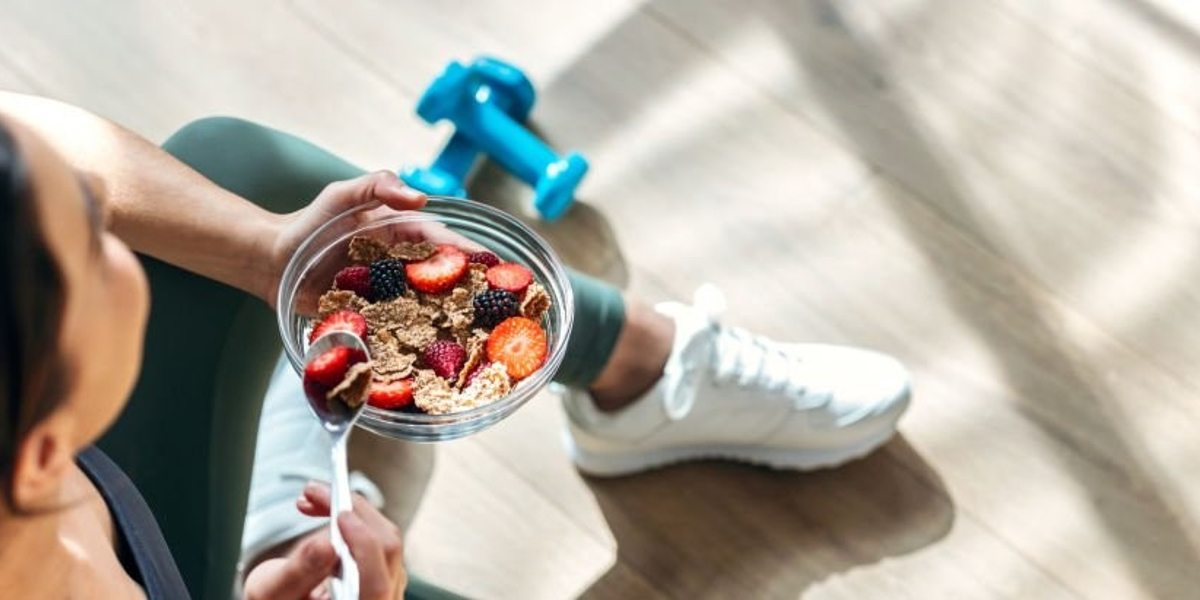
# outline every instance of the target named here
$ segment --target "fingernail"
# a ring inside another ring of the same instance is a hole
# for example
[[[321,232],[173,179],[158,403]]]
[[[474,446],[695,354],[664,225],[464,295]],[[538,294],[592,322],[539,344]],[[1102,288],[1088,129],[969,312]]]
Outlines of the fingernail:
[[[414,188],[402,185],[399,192],[405,199],[412,201],[420,201],[425,199],[425,194]]]

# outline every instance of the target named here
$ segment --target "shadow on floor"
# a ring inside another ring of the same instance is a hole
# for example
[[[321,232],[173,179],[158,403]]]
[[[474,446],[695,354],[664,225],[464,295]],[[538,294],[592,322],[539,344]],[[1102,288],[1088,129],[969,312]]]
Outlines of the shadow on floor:
[[[554,222],[542,220],[533,206],[533,189],[486,158],[479,162],[468,183],[470,197],[478,199],[517,217],[546,240],[566,266],[623,288],[629,284],[629,268],[621,251],[610,221],[585,198],[577,198],[568,211]]]
[[[582,598],[666,597],[671,598],[797,598],[810,586],[836,574],[918,550],[944,537],[954,524],[955,505],[935,473],[900,436],[870,456],[836,469],[805,473],[781,472],[729,463],[705,462],[674,466],[627,478],[588,480],[619,548],[617,566],[595,582]],[[636,571],[643,567],[653,574],[653,582]]]

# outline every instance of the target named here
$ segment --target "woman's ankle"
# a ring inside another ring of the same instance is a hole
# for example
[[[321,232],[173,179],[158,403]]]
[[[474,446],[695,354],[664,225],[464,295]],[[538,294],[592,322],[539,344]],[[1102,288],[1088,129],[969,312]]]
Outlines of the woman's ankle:
[[[659,381],[672,348],[674,335],[674,324],[672,320],[639,301],[626,297],[626,320],[611,356],[600,374],[589,388],[596,407],[602,411],[615,411],[623,408],[644,395]]]

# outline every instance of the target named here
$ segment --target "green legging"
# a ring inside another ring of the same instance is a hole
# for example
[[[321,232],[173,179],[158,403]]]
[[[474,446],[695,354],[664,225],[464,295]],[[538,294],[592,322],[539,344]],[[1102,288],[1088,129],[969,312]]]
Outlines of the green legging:
[[[154,511],[178,565],[194,597],[227,600],[234,580],[251,473],[261,402],[281,346],[274,314],[265,304],[238,291],[147,257],[141,257],[151,283],[152,305],[141,378],[122,416],[99,444],[130,476]],[[359,176],[365,171],[299,138],[235,118],[208,118],[189,124],[164,143],[164,149],[214,182],[274,212],[285,213],[301,208],[330,182]],[[557,382],[582,387],[594,380],[611,353],[624,320],[624,304],[616,288],[573,272],[569,277],[576,300],[574,328]],[[449,598],[433,587],[414,580],[409,598]]]

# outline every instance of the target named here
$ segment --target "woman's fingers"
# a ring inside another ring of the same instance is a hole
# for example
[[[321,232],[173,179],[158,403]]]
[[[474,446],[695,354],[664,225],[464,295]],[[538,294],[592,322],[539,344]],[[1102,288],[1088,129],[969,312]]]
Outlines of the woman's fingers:
[[[391,171],[381,170],[352,179],[329,184],[318,197],[318,202],[324,201],[330,203],[331,212],[339,213],[358,205],[377,200],[396,210],[414,210],[424,206],[427,198],[425,194],[406,185]]]
[[[297,501],[297,507],[300,512],[308,516],[321,517],[328,517],[331,504],[330,489],[327,484],[316,481],[310,481],[306,485]]]
[[[359,563],[361,575],[365,581],[367,568],[372,571],[371,577],[377,577],[381,571],[392,593],[402,590],[407,581],[403,567],[403,551],[402,534],[399,528],[360,495],[354,493],[352,497],[353,511],[339,514],[338,522],[343,537],[351,548],[352,554]],[[296,504],[301,512],[310,516],[328,516],[330,508],[330,489],[326,484],[314,481],[307,484]],[[372,598],[366,592],[366,583],[362,583],[364,598]],[[351,517],[349,525],[343,526],[347,517]],[[380,587],[384,582],[377,582]]]
[[[309,536],[301,542],[285,557],[267,560],[254,568],[247,577],[244,587],[246,600],[293,599],[309,597],[312,592],[320,587],[326,578],[332,574],[338,557],[326,536]]]
[[[354,512],[378,539],[384,554],[384,558],[390,572],[395,573],[402,573],[403,553],[403,538],[401,530],[390,520],[377,509],[365,498],[359,495],[355,494],[353,498]]]
[[[344,512],[338,515],[337,523],[351,553],[358,565],[360,578],[360,597],[366,600],[388,600],[396,598],[406,583],[406,576],[398,560],[389,560],[389,555],[398,556],[400,552],[400,542],[398,537],[387,536],[375,531],[355,512]]]

